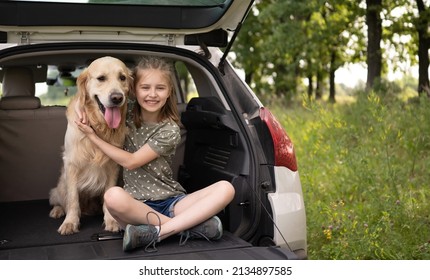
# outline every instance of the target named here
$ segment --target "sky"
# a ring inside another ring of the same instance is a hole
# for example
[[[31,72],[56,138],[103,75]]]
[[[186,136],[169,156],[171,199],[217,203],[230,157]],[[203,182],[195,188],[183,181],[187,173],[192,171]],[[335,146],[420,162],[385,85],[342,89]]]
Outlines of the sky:
[[[367,66],[363,63],[361,64],[349,64],[345,66],[338,69],[335,73],[335,83],[340,84],[344,84],[349,87],[354,88],[357,84],[361,82],[366,83],[367,77]],[[388,80],[392,81],[397,79],[401,79],[406,73],[399,71],[394,72],[389,72],[387,75]],[[418,66],[413,66],[408,69],[409,74],[417,78],[418,78]]]
[[[351,64],[337,70],[335,73],[335,83],[340,84],[344,84],[350,88],[354,88],[358,83],[363,82],[365,83],[367,79],[367,68],[364,66],[360,64]]]

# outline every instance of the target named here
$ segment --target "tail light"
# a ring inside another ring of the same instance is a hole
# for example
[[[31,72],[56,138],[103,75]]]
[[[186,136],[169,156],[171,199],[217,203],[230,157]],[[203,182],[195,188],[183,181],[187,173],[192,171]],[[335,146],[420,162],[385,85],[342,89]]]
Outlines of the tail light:
[[[260,118],[264,121],[268,128],[270,132],[273,141],[275,160],[275,166],[283,166],[288,168],[293,171],[297,171],[298,169],[293,143],[279,122],[269,110],[265,108],[260,108]]]

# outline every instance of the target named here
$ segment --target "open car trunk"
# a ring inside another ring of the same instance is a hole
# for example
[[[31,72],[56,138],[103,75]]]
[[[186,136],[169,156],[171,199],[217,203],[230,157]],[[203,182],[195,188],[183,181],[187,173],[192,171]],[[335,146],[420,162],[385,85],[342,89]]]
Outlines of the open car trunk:
[[[156,245],[157,252],[148,253],[141,249],[126,253],[122,251],[122,233],[112,233],[104,231],[102,226],[103,220],[102,215],[88,216],[83,216],[81,220],[81,228],[79,233],[66,236],[61,235],[56,231],[63,219],[53,219],[48,216],[51,207],[47,200],[33,200],[35,201],[12,202],[0,203],[0,217],[2,224],[0,231],[0,259],[6,260],[33,259],[64,259],[69,260],[78,259],[82,260],[99,259],[222,259],[284,259],[293,257],[289,251],[276,247],[256,247],[226,231],[221,240],[209,242],[203,239],[188,240],[185,245],[179,247],[179,237],[172,237]]]
[[[251,190],[250,175],[250,152],[246,144],[245,137],[232,112],[225,107],[219,98],[202,94],[178,105],[183,126],[181,130],[181,142],[177,148],[175,157],[173,161],[175,177],[190,193],[219,180],[228,180],[236,187],[235,199],[218,215],[223,222],[224,234],[221,240],[210,242],[204,239],[198,240],[188,240],[184,246],[179,246],[179,237],[172,237],[157,244],[157,252],[149,253],[141,249],[125,254],[122,249],[122,234],[104,231],[103,215],[81,217],[80,233],[64,236],[56,232],[65,218],[55,219],[49,217],[51,206],[48,200],[50,189],[56,186],[62,165],[61,154],[67,123],[65,113],[66,106],[44,106],[30,109],[8,110],[0,109],[0,218],[2,222],[0,229],[0,259],[128,259],[132,258],[165,259],[289,259],[297,257],[285,248],[266,246],[258,247],[260,236],[267,236],[271,229],[272,223],[262,223],[259,216],[258,205],[255,201],[256,192]],[[213,91],[204,77],[199,76],[199,72],[190,65],[191,71],[197,72],[195,81],[197,85],[203,88],[202,93]],[[132,61],[131,57],[123,57],[123,61]],[[46,68],[40,70],[46,74]],[[261,235],[254,234],[259,230]]]

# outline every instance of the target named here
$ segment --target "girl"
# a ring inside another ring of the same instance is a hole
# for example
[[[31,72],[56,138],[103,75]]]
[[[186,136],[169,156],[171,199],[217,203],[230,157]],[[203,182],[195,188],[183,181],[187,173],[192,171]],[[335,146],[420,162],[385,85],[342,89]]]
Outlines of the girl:
[[[183,187],[172,178],[171,159],[180,140],[179,118],[176,106],[176,98],[173,82],[173,65],[166,60],[158,57],[144,57],[134,70],[135,89],[134,100],[129,102],[127,121],[129,132],[124,145],[124,150],[116,147],[100,139],[87,123],[86,116],[76,107],[80,119],[76,122],[80,130],[109,157],[123,167],[124,187],[115,186],[108,189],[104,196],[105,203],[110,213],[124,230],[123,250],[127,251],[144,246],[147,251],[152,245],[152,251],[156,250],[155,243],[175,234],[181,234],[180,244],[184,244],[188,238],[204,237],[209,240],[215,240],[221,238],[223,231],[220,219],[216,215],[232,201],[235,192],[233,186],[228,181],[220,181],[195,192],[187,194]]]

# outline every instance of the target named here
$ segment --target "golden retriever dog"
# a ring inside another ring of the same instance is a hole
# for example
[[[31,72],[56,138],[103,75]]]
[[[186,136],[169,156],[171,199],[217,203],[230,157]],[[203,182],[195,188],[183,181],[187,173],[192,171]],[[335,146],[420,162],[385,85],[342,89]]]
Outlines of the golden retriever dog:
[[[119,230],[119,226],[103,205],[103,196],[108,187],[115,186],[119,170],[119,166],[94,145],[78,128],[75,122],[78,118],[74,107],[79,106],[86,114],[89,123],[99,137],[116,146],[122,148],[127,130],[125,123],[126,114],[127,98],[132,86],[132,79],[131,72],[123,62],[115,58],[107,56],[95,60],[80,74],[77,80],[77,93],[71,100],[68,106],[66,114],[68,122],[65,138],[63,157],[63,166],[59,180],[58,185],[50,191],[49,201],[53,207],[49,215],[54,218],[66,217],[58,230],[61,235],[69,235],[79,231],[81,213],[88,215],[99,213],[103,210],[105,230],[114,232]]]

